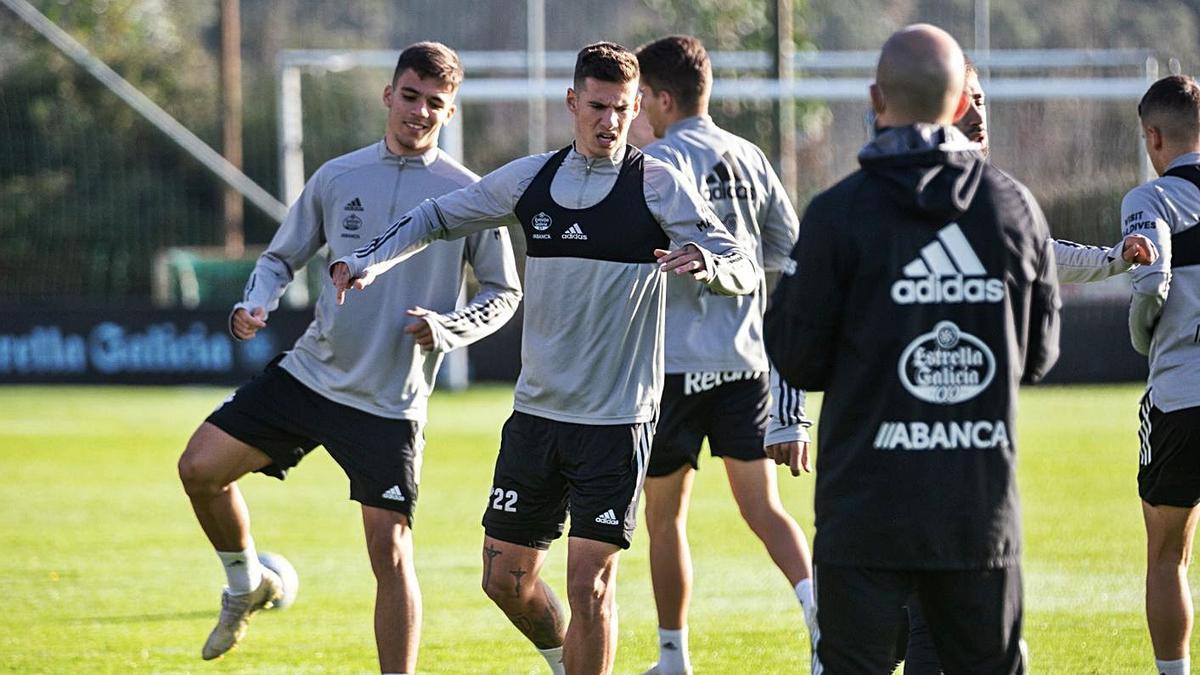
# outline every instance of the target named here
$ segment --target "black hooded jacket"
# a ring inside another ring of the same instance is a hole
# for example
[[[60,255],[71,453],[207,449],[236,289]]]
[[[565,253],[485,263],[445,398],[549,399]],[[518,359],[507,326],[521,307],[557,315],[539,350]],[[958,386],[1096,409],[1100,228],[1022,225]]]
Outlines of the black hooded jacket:
[[[812,200],[804,216],[794,252],[795,272],[781,279],[766,316],[765,335],[768,353],[781,375],[794,387],[825,392],[818,429],[814,559],[823,564],[900,569],[964,569],[1008,566],[1019,562],[1021,537],[1015,473],[1015,411],[1018,383],[1039,380],[1057,359],[1059,302],[1053,253],[1044,216],[1025,186],[988,164],[976,147],[951,127],[920,125],[885,130],[859,153],[860,169]]]

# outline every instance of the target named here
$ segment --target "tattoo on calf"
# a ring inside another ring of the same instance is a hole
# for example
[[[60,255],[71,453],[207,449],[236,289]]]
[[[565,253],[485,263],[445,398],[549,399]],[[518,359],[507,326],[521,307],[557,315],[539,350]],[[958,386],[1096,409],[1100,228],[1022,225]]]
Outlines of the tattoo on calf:
[[[539,649],[548,649],[562,646],[565,636],[565,627],[563,610],[556,597],[548,592],[543,595],[546,603],[540,617],[535,613],[510,616],[510,621]]]

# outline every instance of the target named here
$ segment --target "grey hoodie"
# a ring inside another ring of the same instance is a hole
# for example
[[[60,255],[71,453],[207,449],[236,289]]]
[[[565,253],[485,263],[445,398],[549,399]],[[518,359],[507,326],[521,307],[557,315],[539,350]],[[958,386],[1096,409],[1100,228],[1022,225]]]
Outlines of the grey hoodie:
[[[362,293],[348,306],[337,307],[331,281],[325,278],[312,322],[280,365],[304,384],[330,400],[383,417],[423,422],[442,354],[494,332],[511,318],[522,295],[508,231],[496,229],[434,246]],[[416,158],[393,155],[382,141],[326,162],[311,177],[250,276],[238,308],[274,310],[294,274],[326,244],[331,258],[345,255],[385,230],[398,214],[428,199],[472,183],[478,177],[436,148]],[[405,311],[418,306],[435,312],[426,318],[435,334],[435,350],[425,353],[403,329],[414,320]],[[468,263],[480,284],[479,292],[465,305],[459,306]]]

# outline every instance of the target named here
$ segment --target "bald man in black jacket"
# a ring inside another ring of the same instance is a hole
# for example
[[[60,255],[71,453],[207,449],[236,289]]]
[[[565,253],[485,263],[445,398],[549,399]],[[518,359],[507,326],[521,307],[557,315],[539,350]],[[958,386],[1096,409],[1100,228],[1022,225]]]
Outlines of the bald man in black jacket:
[[[819,634],[812,671],[829,674],[889,673],[906,598],[915,590],[924,606],[939,656],[947,672],[1025,673],[1020,637],[1023,608],[1020,569],[1021,537],[1015,471],[1015,413],[1018,383],[1039,380],[1057,359],[1059,298],[1048,228],[1037,204],[1024,186],[991,166],[951,123],[965,110],[963,54],[951,36],[931,25],[914,25],[895,33],[884,46],[870,97],[883,131],[859,153],[861,169],[814,199],[805,214],[795,252],[796,272],[780,281],[766,319],[767,352],[792,386],[825,392],[819,428],[814,554]]]

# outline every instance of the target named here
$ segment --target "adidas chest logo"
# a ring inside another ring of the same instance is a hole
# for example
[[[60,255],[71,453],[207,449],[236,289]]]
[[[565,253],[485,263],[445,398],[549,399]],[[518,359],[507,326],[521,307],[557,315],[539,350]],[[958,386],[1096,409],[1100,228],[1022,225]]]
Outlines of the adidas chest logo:
[[[986,270],[957,223],[951,223],[938,231],[935,240],[921,248],[919,255],[903,267],[904,277],[891,285],[891,298],[900,305],[925,304],[997,303],[1005,298],[1005,286],[1001,279],[986,276]]]
[[[561,239],[568,240],[587,240],[588,236],[583,231],[578,223],[574,223],[565,231],[561,234]]]
[[[359,198],[356,197],[348,203],[346,205],[344,208],[345,211],[356,211],[360,212],[365,210]]]

